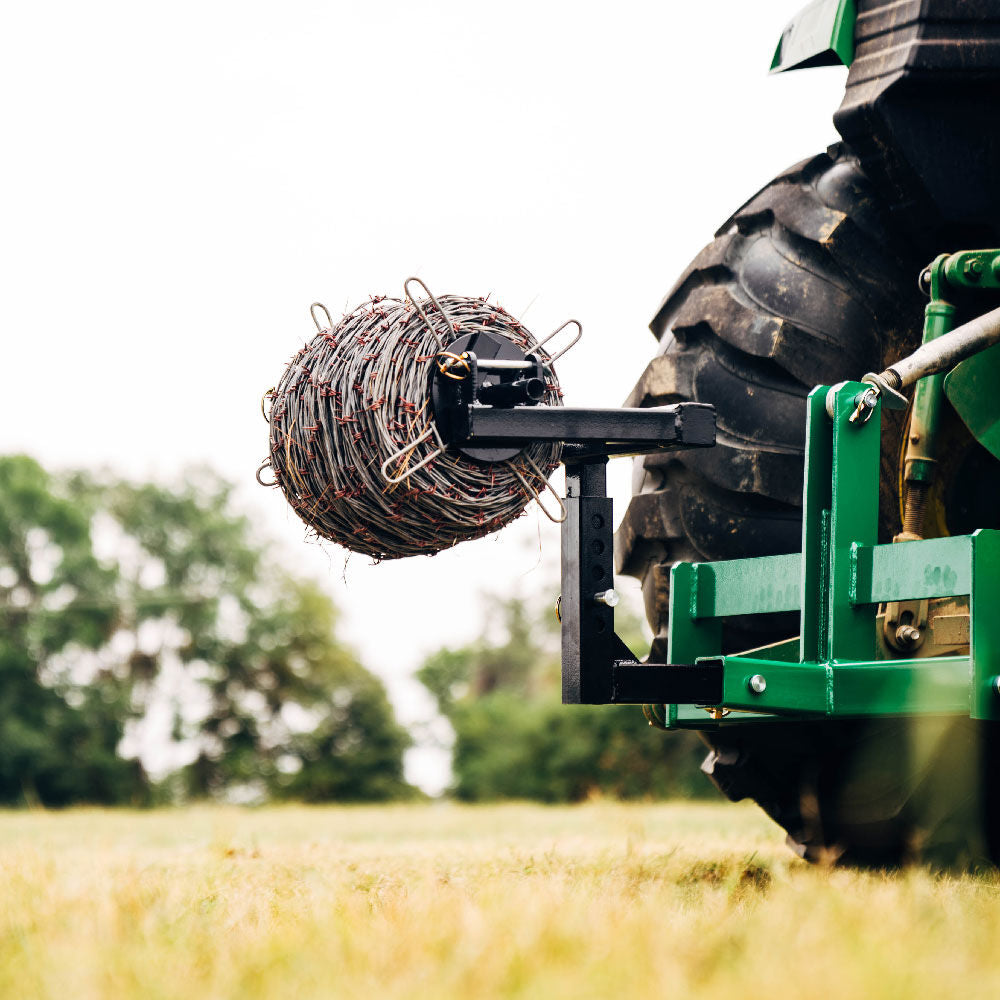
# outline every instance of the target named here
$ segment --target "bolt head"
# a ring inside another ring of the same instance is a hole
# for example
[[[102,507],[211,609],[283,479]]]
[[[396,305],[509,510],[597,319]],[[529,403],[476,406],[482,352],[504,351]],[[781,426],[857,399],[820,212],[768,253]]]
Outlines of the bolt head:
[[[979,280],[983,273],[983,265],[980,260],[974,259],[966,262],[963,269],[966,277],[972,280]]]
[[[762,694],[765,692],[767,685],[766,678],[760,674],[756,674],[748,679],[748,687],[751,692],[755,694]]]
[[[613,608],[619,604],[620,596],[616,590],[610,589],[595,594],[594,600],[598,603],[603,604],[609,607]]]

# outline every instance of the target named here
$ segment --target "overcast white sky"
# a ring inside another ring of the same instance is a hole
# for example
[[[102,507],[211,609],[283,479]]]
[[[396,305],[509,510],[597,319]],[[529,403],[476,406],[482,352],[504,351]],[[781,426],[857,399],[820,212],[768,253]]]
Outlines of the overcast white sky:
[[[841,68],[766,76],[777,37],[802,0],[582,3],[338,2],[92,2],[17,4],[6,12],[0,62],[3,102],[2,322],[5,416],[0,448],[28,452],[51,466],[108,464],[124,474],[170,478],[191,463],[209,463],[241,485],[241,500],[300,567],[324,580],[344,613],[344,634],[387,682],[405,722],[426,716],[427,706],[408,677],[426,651],[476,635],[482,594],[547,591],[558,552],[558,532],[533,512],[501,534],[439,555],[375,567],[355,556],[344,573],[342,551],[302,545],[303,530],[278,493],[257,488],[252,476],[268,447],[258,401],[311,330],[308,303],[323,299],[335,316],[373,293],[400,294],[404,278],[417,273],[437,292],[492,296],[540,335],[572,316],[584,323],[584,339],[559,366],[569,405],[620,406],[655,347],[646,324],[679,272],[732,211],[776,173],[837,139],[831,122],[847,72]],[[440,754],[417,753],[410,774],[430,787],[441,781]],[[612,479],[620,517],[628,495],[629,465],[620,461]]]

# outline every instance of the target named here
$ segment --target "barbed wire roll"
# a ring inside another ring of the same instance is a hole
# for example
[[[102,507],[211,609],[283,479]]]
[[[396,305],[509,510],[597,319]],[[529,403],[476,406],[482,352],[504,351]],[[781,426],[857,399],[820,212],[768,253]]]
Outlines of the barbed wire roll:
[[[442,447],[434,427],[430,391],[438,353],[459,335],[484,330],[510,340],[524,352],[536,351],[547,363],[551,358],[527,329],[503,309],[482,299],[450,295],[416,301],[376,297],[343,317],[336,325],[316,323],[320,332],[293,357],[271,397],[269,463],[276,483],[298,515],[317,535],[377,560],[436,553],[457,543],[494,532],[519,516],[532,499],[538,499],[559,459],[559,445],[535,443],[507,462],[479,463]],[[552,368],[541,405],[560,405],[562,394]]]

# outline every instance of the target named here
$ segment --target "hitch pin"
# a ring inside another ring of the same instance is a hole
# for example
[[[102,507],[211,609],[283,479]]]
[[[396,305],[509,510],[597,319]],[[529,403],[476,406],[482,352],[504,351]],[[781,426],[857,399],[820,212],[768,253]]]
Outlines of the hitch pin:
[[[849,418],[850,423],[857,423],[864,424],[869,420],[875,409],[879,398],[879,389],[875,386],[870,386],[855,398],[857,405]]]

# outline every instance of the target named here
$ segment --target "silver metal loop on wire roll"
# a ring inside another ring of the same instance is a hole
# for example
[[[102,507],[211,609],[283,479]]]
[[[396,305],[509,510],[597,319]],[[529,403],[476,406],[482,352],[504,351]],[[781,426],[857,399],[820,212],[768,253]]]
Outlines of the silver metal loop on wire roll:
[[[538,498],[560,457],[558,444],[531,444],[508,462],[479,463],[441,446],[431,412],[431,383],[441,351],[460,334],[485,330],[508,339],[524,352],[536,351],[545,362],[551,357],[525,327],[501,308],[477,297],[443,296],[438,299],[429,293],[427,300],[375,297],[333,324],[325,308],[315,304],[312,313],[319,333],[293,357],[276,388],[269,391],[270,452],[257,477],[269,465],[274,480],[300,518],[321,537],[378,560],[433,553],[495,531],[519,516],[530,501]],[[551,367],[542,405],[560,405],[561,391]]]

